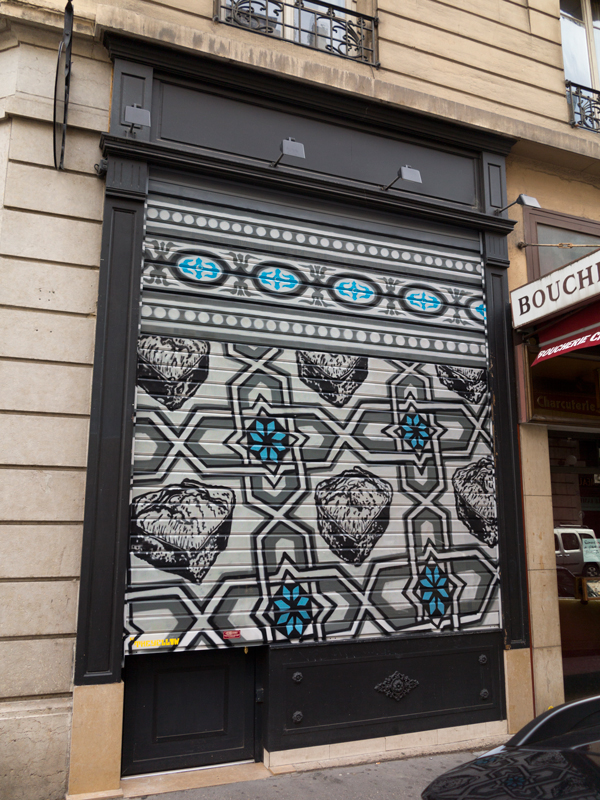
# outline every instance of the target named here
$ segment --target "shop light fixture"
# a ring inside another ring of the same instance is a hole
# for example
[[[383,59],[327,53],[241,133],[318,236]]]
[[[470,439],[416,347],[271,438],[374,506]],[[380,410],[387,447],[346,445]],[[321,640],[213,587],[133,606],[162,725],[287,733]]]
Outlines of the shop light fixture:
[[[282,140],[280,147],[281,153],[277,160],[271,163],[271,167],[277,167],[284,155],[292,156],[296,158],[305,159],[305,149],[303,144],[290,137],[290,138]]]
[[[419,170],[406,165],[399,169],[396,177],[386,186],[381,186],[382,191],[386,191],[390,188],[400,179],[418,183],[422,183],[422,178]]]
[[[536,198],[524,194],[520,194],[517,199],[508,205],[500,209],[495,210],[493,214],[498,215],[512,206],[518,204],[524,206],[532,207],[537,208],[542,208],[539,202]]]
[[[150,111],[141,107],[136,103],[125,108],[125,124],[130,125],[129,133],[131,136],[135,136],[135,129],[140,129],[144,127],[151,127],[151,122]]]

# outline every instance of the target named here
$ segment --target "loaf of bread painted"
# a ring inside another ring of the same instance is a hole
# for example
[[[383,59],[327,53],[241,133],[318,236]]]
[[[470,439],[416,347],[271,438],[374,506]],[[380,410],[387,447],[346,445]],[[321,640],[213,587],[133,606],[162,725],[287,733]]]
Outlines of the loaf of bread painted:
[[[386,481],[359,467],[355,467],[329,479],[323,481],[316,487],[315,496],[319,531],[332,551],[344,561],[355,564],[360,564],[365,560],[389,525],[389,514],[393,491],[391,485]]]
[[[493,460],[489,457],[484,457],[477,462],[455,471],[452,480],[458,516],[474,536],[489,546],[494,546],[498,539],[497,511],[495,487],[495,473]]]
[[[137,383],[146,391],[170,410],[178,410],[188,398],[194,395],[208,375],[209,357],[209,344],[205,341],[175,337],[143,334],[138,339],[138,364]]]
[[[296,350],[299,377],[308,386],[316,391],[326,402],[338,407],[343,407],[366,378],[368,373],[368,358],[361,356],[334,353]]]
[[[480,403],[487,390],[486,371],[483,369],[478,369],[459,367],[447,365],[437,365],[436,370],[441,383],[447,388],[462,396],[472,403]]]
[[[138,556],[159,569],[164,569],[198,583],[202,580],[219,553],[225,549],[229,537],[235,500],[234,493],[227,487],[206,485],[187,478],[181,484],[173,485],[137,496],[132,503],[131,514],[132,527],[131,550]]]

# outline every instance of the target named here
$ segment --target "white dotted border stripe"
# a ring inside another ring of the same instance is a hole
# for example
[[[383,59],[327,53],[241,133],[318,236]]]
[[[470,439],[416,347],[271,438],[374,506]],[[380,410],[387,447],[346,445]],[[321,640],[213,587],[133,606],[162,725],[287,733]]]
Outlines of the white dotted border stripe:
[[[371,245],[289,230],[285,230],[265,224],[242,224],[211,216],[195,215],[151,207],[147,211],[147,217],[151,220],[157,220],[190,226],[202,229],[210,229],[274,240],[280,239],[302,245],[320,246],[327,249],[332,248],[338,251],[343,251],[398,261],[402,260],[425,265],[448,268],[469,273],[480,273],[482,269],[481,263],[476,261],[455,259],[440,256],[426,255],[400,248],[396,249],[389,247]]]
[[[237,314],[225,314],[205,311],[183,310],[173,307],[167,308],[159,305],[143,304],[141,310],[142,318],[168,322],[208,325],[217,327],[251,329],[257,331],[336,340],[347,342],[369,343],[373,344],[476,356],[486,355],[486,345],[433,338],[397,335],[341,326],[314,325],[310,323],[292,322],[285,320],[266,319]]]

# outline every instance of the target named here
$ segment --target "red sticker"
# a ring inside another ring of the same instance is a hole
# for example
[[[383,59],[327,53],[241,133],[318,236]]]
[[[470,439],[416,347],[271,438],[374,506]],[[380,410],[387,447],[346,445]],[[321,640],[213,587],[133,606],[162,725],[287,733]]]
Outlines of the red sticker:
[[[241,631],[239,630],[231,630],[229,631],[224,631],[222,635],[223,635],[223,639],[227,640],[228,639],[237,639],[241,637]]]

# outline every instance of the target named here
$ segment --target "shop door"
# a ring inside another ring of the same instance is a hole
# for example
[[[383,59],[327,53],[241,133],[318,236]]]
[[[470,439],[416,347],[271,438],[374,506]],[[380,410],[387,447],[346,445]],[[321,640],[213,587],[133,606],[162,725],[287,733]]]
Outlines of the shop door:
[[[255,703],[255,652],[238,649],[234,651],[200,651],[174,654],[146,655],[142,658],[127,659],[124,680],[126,685],[122,769],[124,775],[129,775],[254,759]]]
[[[128,598],[126,610],[126,660],[160,652],[175,661],[180,652],[222,650],[224,659],[261,645],[361,639],[410,632],[432,633],[499,629],[500,622],[495,481],[486,363],[485,311],[478,237],[467,231],[397,220],[357,219],[339,210],[294,207],[166,182],[152,181],[148,205],[140,331]]]

